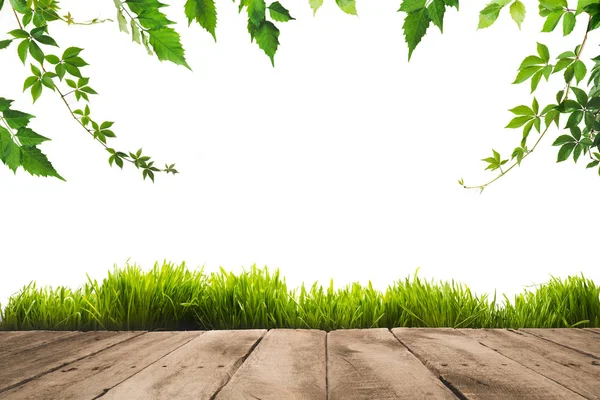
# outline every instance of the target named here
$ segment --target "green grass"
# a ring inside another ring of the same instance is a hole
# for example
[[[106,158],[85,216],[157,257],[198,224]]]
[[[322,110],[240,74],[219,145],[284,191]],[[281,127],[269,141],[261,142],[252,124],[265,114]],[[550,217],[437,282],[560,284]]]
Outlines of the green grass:
[[[497,304],[496,296],[490,301],[486,295],[476,297],[466,285],[450,282],[429,283],[416,276],[395,282],[383,292],[374,289],[370,283],[366,287],[357,283],[335,290],[332,282],[325,288],[317,284],[290,290],[278,272],[254,267],[238,275],[221,270],[217,273],[206,274],[201,270],[189,271],[184,264],[177,266],[165,263],[145,272],[136,266],[117,267],[100,283],[89,278],[86,284],[75,290],[64,287],[52,288],[37,288],[33,282],[11,297],[4,308],[0,307],[0,330],[23,330],[40,329],[63,330],[161,330],[287,328],[308,328],[328,330],[350,328],[403,327],[510,328],[535,327],[600,327],[600,287],[582,276],[569,277],[564,280],[556,278],[532,291],[526,290],[511,301],[505,296],[502,304]]]

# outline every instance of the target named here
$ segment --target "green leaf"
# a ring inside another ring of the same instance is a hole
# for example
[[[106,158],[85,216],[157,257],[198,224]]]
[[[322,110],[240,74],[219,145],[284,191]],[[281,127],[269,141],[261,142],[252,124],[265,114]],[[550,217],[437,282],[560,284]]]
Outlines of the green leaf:
[[[313,15],[316,15],[317,10],[321,7],[324,1],[325,0],[309,0],[309,2],[310,6],[313,11]]]
[[[120,9],[117,9],[117,18],[119,29],[122,32],[129,34],[128,25],[125,17]]]
[[[45,141],[49,141],[50,139],[39,134],[28,128],[22,128],[18,130],[16,135],[23,147],[24,146],[37,146]]]
[[[574,110],[568,119],[567,124],[566,122],[565,128],[569,128],[578,126],[581,122],[583,119],[584,114],[583,111],[579,110]]]
[[[570,65],[570,66],[566,68],[564,75],[565,81],[567,84],[570,83],[574,76],[574,65]]]
[[[266,11],[266,7],[265,0],[246,0],[249,21],[255,26],[259,28],[261,24],[265,19]]]
[[[17,49],[18,55],[21,61],[22,61],[24,65],[27,57],[29,46],[29,40],[25,39],[19,44]]]
[[[545,22],[543,27],[542,32],[552,32],[555,28],[563,15],[566,12],[562,10],[557,10],[559,11],[554,11],[549,14]]]
[[[403,27],[405,40],[408,45],[409,52],[408,57],[409,62],[414,50],[425,34],[430,22],[428,13],[426,9],[424,8],[409,14],[405,17]]]
[[[574,93],[577,99],[577,102],[583,106],[584,108],[587,106],[588,102],[588,97],[586,93],[586,92],[579,88],[575,87],[571,87],[571,89]]]
[[[529,56],[524,59],[519,67],[519,70],[531,66],[540,66],[546,63],[542,58],[535,56]]]
[[[581,13],[585,7],[596,2],[598,0],[578,0],[577,10],[576,13],[577,15]]]
[[[536,72],[540,71],[542,67],[540,66],[530,66],[532,67],[527,67],[520,70],[517,75],[513,84],[516,84],[521,83],[525,81],[535,74]]]
[[[550,54],[547,46],[538,42],[536,43],[537,47],[537,51],[540,57],[544,62],[544,63],[548,63],[550,59]]]
[[[567,1],[565,0],[539,0],[540,5],[545,8],[549,10],[559,10],[567,7]]]
[[[7,130],[8,136],[1,131],[0,130],[1,142],[2,144],[0,148],[2,151],[0,154],[0,158],[9,169],[16,173],[17,168],[21,165],[21,149],[12,139],[10,135]]]
[[[524,105],[521,105],[508,110],[517,115],[533,116],[535,114],[532,109]]]
[[[534,74],[531,79],[531,93],[533,93],[536,89],[541,79],[542,75],[542,70],[540,70]]]
[[[576,164],[582,152],[583,148],[580,144],[577,144],[574,149],[573,152],[573,157]]]
[[[179,34],[171,28],[168,27],[164,27],[159,29],[151,29],[146,32],[149,34],[149,42],[160,61],[167,60],[179,65],[181,65],[191,70],[184,57],[184,51],[180,41]]]
[[[34,39],[41,43],[47,45],[58,47],[58,45],[52,37],[46,35],[42,35]]]
[[[512,129],[521,127],[522,126],[526,123],[532,119],[532,116],[520,116],[512,119],[509,123],[505,128],[512,128]]]
[[[7,33],[9,34],[15,38],[20,38],[25,39],[30,37],[30,34],[26,31],[22,29],[16,29],[9,32]]]
[[[573,62],[573,59],[569,58],[562,58],[564,59],[560,59],[556,64],[554,68],[553,73],[555,73],[570,66]]]
[[[9,0],[9,1],[11,5],[15,10],[17,12],[21,14],[25,13],[30,9],[27,5],[27,1],[25,0]]]
[[[82,48],[74,47],[68,47],[64,52],[62,56],[62,59],[65,60],[72,58],[77,57],[83,49]]]
[[[575,14],[571,12],[567,12],[564,17],[563,22],[563,36],[567,36],[568,35],[572,32],[574,28],[576,23],[576,19]]]
[[[492,25],[497,19],[502,8],[503,7],[499,4],[493,2],[488,4],[484,9],[480,11],[479,18],[479,22],[478,29],[486,28]]]
[[[31,92],[33,99],[34,104],[36,100],[41,96],[43,87],[41,83],[41,81],[38,81],[34,83],[31,88]]]
[[[587,69],[585,65],[582,60],[577,60],[574,64],[574,75],[578,84],[579,84],[579,82],[583,80],[587,72]]]
[[[594,161],[593,161],[588,164],[587,163],[586,169],[592,168],[596,166],[600,163],[600,162],[596,160]]]
[[[189,26],[194,19],[198,22],[200,26],[210,33],[216,42],[216,39],[217,11],[214,0],[188,0],[185,4],[185,13],[188,20],[188,24]]]
[[[357,15],[356,4],[355,0],[336,0],[336,2],[339,8],[346,13],[352,15]]]
[[[39,77],[33,76],[29,76],[24,82],[23,91],[27,90],[30,87],[39,80]]]
[[[426,3],[426,0],[403,0],[400,7],[399,11],[410,13],[425,7]]]
[[[438,27],[443,34],[443,20],[445,12],[445,3],[441,0],[433,0],[427,8],[428,13],[430,18],[434,25]]]
[[[275,1],[268,6],[271,19],[280,22],[286,22],[294,19],[289,12],[279,1]]]
[[[552,145],[553,146],[560,146],[566,143],[575,143],[576,141],[572,136],[568,135],[561,135],[556,139]]]
[[[576,145],[576,143],[565,143],[560,149],[558,153],[557,163],[560,162],[564,161],[568,159]]]
[[[526,12],[525,6],[524,5],[520,0],[516,0],[510,7],[510,13],[512,18],[516,23],[518,25],[519,29],[521,29],[521,25],[525,18]]]
[[[9,109],[13,100],[9,100],[2,97],[0,97],[0,112],[3,112]]]
[[[19,129],[27,126],[28,122],[35,116],[20,111],[8,109],[3,112],[4,119],[11,128],[15,129]]]
[[[51,176],[59,179],[65,181],[57,172],[44,154],[36,147],[22,147],[22,167],[33,176],[42,176],[47,177]]]
[[[276,52],[278,48],[279,43],[278,38],[280,33],[278,29],[274,24],[269,21],[263,21],[263,22],[258,29],[255,34],[255,38],[259,47],[268,55],[271,60],[273,67],[274,65],[274,57]]]
[[[33,41],[29,41],[29,52],[33,58],[41,64],[43,64],[44,56],[44,54],[40,47]]]

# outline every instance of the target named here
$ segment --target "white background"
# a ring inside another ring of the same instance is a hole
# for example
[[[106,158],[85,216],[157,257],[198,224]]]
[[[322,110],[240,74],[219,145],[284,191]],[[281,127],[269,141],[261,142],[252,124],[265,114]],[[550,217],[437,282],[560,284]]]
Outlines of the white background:
[[[520,130],[503,129],[512,116],[507,110],[519,104],[532,104],[527,85],[511,85],[521,59],[534,52],[536,40],[549,45],[552,57],[575,47],[585,29],[582,15],[574,33],[563,40],[561,32],[542,34],[537,2],[529,1],[526,21],[520,32],[505,9],[495,26],[477,32],[477,19],[484,2],[463,2],[460,12],[447,11],[444,35],[432,27],[409,62],[401,28],[404,16],[394,2],[358,1],[359,18],[344,14],[329,0],[314,18],[307,2],[283,1],[297,20],[282,25],[275,69],[261,50],[249,41],[245,18],[231,1],[219,1],[218,44],[196,24],[188,28],[180,3],[165,10],[176,22],[193,72],[149,56],[113,23],[81,28],[54,22],[50,32],[63,48],[74,45],[86,48],[82,55],[91,65],[83,70],[100,95],[92,98],[91,109],[96,119],[116,121],[114,147],[133,151],[141,146],[160,163],[176,161],[180,176],[158,176],[155,184],[142,180],[140,172],[128,166],[124,171],[108,167],[108,155],[71,119],[58,97],[47,90],[33,107],[29,94],[21,94],[22,82],[30,74],[17,58],[15,44],[0,53],[0,95],[16,100],[14,108],[37,115],[30,127],[53,140],[41,146],[68,183],[0,170],[0,269],[0,302],[33,279],[41,285],[80,285],[90,276],[101,280],[115,264],[123,266],[127,259],[146,268],[164,259],[213,272],[220,267],[237,272],[254,264],[280,269],[290,286],[334,279],[336,287],[356,281],[382,289],[420,268],[419,275],[428,279],[464,281],[477,293],[519,293],[525,286],[580,273],[600,283],[597,255],[597,200],[600,194],[600,177],[581,162],[555,164],[557,149],[549,146],[559,132],[554,127],[540,147],[522,165],[480,194],[460,188],[456,179],[464,177],[467,184],[481,184],[494,177],[479,159],[490,156],[492,147],[507,157],[520,140]],[[61,6],[79,20],[115,16],[113,3],[62,1]],[[557,74],[536,93],[542,107],[554,100],[554,93],[563,86]],[[6,4],[0,16],[1,32],[17,27]],[[592,35],[584,54],[586,60],[597,55],[597,42]]]

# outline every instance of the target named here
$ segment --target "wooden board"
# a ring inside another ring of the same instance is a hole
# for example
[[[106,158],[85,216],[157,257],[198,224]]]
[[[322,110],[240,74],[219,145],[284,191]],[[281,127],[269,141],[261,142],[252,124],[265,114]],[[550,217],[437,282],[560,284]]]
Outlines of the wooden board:
[[[456,396],[394,337],[388,329],[363,329],[361,330],[338,330],[329,333],[327,337],[328,400],[412,399],[456,399]]]
[[[19,331],[15,332],[0,332],[0,357],[6,357],[14,355],[19,352],[28,349],[44,345],[59,339],[77,334],[77,332],[63,331]]]
[[[107,392],[102,400],[114,399],[141,400],[175,399],[179,400],[192,399],[209,399],[222,387],[226,384],[267,330],[239,330],[237,331],[209,331],[161,359],[136,375]]]
[[[391,331],[427,366],[450,386],[470,400],[475,399],[548,400],[552,399],[561,400],[577,399],[584,400],[581,396],[548,379],[512,360],[482,345],[458,331],[453,329],[432,329],[396,328]]]
[[[564,347],[533,336],[511,330],[489,329],[460,329],[462,333],[476,340],[480,343],[560,384],[589,399],[600,399],[600,368],[593,363],[595,359]]]
[[[563,346],[580,352],[584,354],[591,355],[600,359],[600,336],[583,329],[571,328],[558,328],[554,329],[521,329],[519,330],[553,342]]]
[[[585,330],[595,333],[596,333],[600,334],[600,328],[585,328]]]
[[[201,331],[193,332],[158,332],[148,333],[120,343],[99,353],[67,365],[55,371],[16,387],[0,395],[13,400],[37,399],[54,400],[62,400],[93,399],[103,394],[108,390],[141,371],[161,358],[199,336]]]
[[[100,351],[121,342],[143,334],[143,332],[112,332],[101,331],[80,333],[57,340],[45,345],[21,351],[17,357],[6,357],[0,364],[0,393],[9,389],[23,382],[53,371],[67,364]]]
[[[298,330],[278,329],[269,331],[228,383],[216,396],[215,400],[239,400],[243,399],[280,400],[326,400],[326,332],[317,330]]]

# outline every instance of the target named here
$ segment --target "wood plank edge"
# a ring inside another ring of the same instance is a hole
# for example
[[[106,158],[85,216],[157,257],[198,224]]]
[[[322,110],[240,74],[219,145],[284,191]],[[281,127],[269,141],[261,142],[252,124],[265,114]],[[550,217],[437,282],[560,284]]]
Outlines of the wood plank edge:
[[[589,332],[596,333],[594,334],[599,334],[600,336],[600,328],[582,328],[585,330]],[[598,330],[595,330],[596,329]]]
[[[407,345],[403,343],[399,337],[394,333],[392,329],[388,329],[389,331],[398,342],[407,349],[412,356],[413,356],[427,368],[438,380],[460,400],[469,400],[461,391],[450,382],[443,378],[438,369],[434,367],[431,363],[426,360],[422,359],[419,355],[415,354]],[[468,338],[468,336],[463,334],[464,336]]]
[[[586,356],[596,359],[599,357],[596,355],[577,348],[568,346],[564,344],[559,343],[547,338],[545,338],[532,332],[526,331],[519,329],[520,330],[508,329],[514,333],[530,335],[537,338],[541,339],[554,344],[568,349],[579,353]],[[592,333],[586,330],[581,329],[580,330]],[[570,328],[573,329],[578,329],[580,328]]]
[[[141,336],[148,331],[139,331],[138,335],[132,335],[132,336],[121,341],[108,346],[94,352],[64,363],[57,366],[44,371],[16,383],[0,389],[0,394],[7,391],[15,388],[40,377],[46,375],[66,366],[84,359],[95,355],[103,351],[133,339]]]
[[[221,390],[228,384],[238,371],[247,359],[261,342],[270,330],[265,330],[262,334],[248,350],[244,356],[240,358],[239,362],[236,363],[233,367],[234,370],[233,373],[227,373],[228,377],[226,381],[220,386],[210,398],[209,400],[214,400]]]

